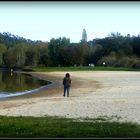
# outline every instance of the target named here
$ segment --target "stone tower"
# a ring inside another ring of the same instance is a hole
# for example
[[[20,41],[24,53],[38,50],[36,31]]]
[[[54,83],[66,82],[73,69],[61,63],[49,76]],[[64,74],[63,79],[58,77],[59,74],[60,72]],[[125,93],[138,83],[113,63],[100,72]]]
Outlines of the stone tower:
[[[82,37],[82,41],[87,42],[87,34],[85,29],[83,29]]]

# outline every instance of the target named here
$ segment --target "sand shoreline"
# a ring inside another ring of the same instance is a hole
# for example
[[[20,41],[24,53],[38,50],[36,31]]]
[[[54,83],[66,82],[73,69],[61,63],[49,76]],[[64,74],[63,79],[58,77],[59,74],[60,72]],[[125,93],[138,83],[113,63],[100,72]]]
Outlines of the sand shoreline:
[[[140,72],[108,71],[80,71],[76,72],[70,72],[72,80],[72,85],[70,91],[70,97],[63,97],[63,92],[62,79],[66,72],[44,72],[32,73],[32,75],[36,76],[43,79],[51,80],[55,83],[47,89],[43,89],[38,93],[17,97],[11,98],[7,100],[0,101],[0,115],[15,116],[44,116],[48,115],[49,116],[59,116],[71,118],[78,118],[87,117],[91,118],[104,117],[110,117],[116,120],[123,121],[128,121],[140,123]]]

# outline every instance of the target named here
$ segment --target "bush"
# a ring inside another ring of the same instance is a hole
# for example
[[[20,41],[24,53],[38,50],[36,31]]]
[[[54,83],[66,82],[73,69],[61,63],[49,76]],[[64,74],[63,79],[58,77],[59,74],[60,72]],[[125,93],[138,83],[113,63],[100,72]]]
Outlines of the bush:
[[[134,63],[133,68],[140,69],[140,62],[139,62],[135,64]]]
[[[119,57],[110,56],[106,56],[104,57],[97,62],[98,65],[103,65],[103,62],[105,62],[106,66],[121,67],[135,68],[133,67],[137,68],[140,68],[140,59],[135,56],[132,57],[124,56],[117,58]]]
[[[28,72],[33,71],[33,68],[29,66],[24,66],[26,67],[22,68],[22,71],[27,71]]]

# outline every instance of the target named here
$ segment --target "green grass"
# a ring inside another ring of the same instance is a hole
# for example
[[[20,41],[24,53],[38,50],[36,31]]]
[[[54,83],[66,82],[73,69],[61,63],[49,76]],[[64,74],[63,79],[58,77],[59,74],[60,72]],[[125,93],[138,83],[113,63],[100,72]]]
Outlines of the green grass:
[[[94,67],[82,66],[79,66],[75,67],[38,67],[33,69],[33,71],[38,72],[46,72],[61,71],[89,71],[87,70],[92,71],[90,70],[95,71],[100,71],[98,70],[105,71],[140,71],[140,69],[129,68],[115,67],[102,67],[96,66],[93,68]]]
[[[12,117],[0,116],[0,138],[136,138],[140,137],[140,125],[127,122],[122,123],[116,122],[109,122],[104,119],[100,118],[94,119],[89,119],[87,118],[82,121],[75,119],[71,119],[55,117]]]

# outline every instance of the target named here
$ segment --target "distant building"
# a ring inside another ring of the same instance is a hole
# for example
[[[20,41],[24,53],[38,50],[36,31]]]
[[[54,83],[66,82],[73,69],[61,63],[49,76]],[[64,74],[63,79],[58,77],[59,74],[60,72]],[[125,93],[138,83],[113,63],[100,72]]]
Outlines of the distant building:
[[[83,29],[82,37],[82,41],[87,42],[87,34],[85,29]]]

